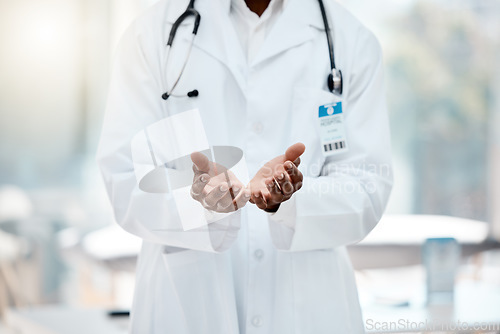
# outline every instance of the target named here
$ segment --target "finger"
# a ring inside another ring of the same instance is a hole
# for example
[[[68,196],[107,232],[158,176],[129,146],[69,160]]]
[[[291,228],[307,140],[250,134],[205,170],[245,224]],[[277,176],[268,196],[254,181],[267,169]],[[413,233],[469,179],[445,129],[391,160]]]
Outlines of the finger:
[[[235,211],[238,209],[234,206],[235,202],[235,200],[238,195],[241,191],[241,188],[237,185],[230,187],[229,188],[227,192],[217,203],[217,211],[224,212],[230,212]]]
[[[224,173],[225,179],[229,187],[229,190],[233,199],[236,197],[243,187],[243,185],[232,173],[233,177],[230,177],[230,175],[227,170]]]
[[[201,172],[208,173],[210,169],[210,166],[208,158],[206,156],[199,152],[195,152],[191,154],[191,159],[194,165],[193,168],[194,172]]]
[[[196,177],[195,178],[193,184],[191,188],[191,194],[193,198],[195,198],[202,194],[203,190],[207,184],[209,182],[210,178],[208,174],[203,174]]]
[[[295,191],[299,190],[302,186],[303,176],[299,169],[298,169],[296,165],[288,161],[289,162],[285,162],[285,169],[288,175],[290,176],[291,182],[293,184]]]
[[[243,208],[250,199],[251,197],[251,193],[249,189],[245,189],[239,193],[234,202],[235,209],[237,210]]]
[[[229,187],[228,191],[225,196],[222,197],[217,204],[216,209],[217,207],[217,211],[222,212],[231,212],[236,211],[239,209],[236,205],[236,199],[239,198],[242,192],[242,186],[238,185],[233,185],[235,186]]]
[[[235,211],[237,210],[234,205],[234,201],[235,197],[231,195],[229,191],[217,202],[217,203],[215,207],[217,212],[230,212]]]
[[[294,161],[298,158],[304,153],[305,149],[305,145],[302,143],[297,143],[293,145],[292,145],[286,150],[285,155],[285,160]]]
[[[229,193],[228,191],[228,187],[226,183],[221,183],[221,184],[215,187],[206,195],[204,200],[206,205],[209,209],[213,209],[217,208],[217,204],[225,195]]]
[[[253,203],[259,208],[263,210],[267,208],[267,205],[265,201],[261,192],[259,191],[255,192],[253,192],[251,196]]]
[[[268,206],[283,202],[284,194],[282,193],[278,183],[274,178],[272,178],[265,181],[267,189],[269,192],[269,196],[264,195],[264,200],[266,200]]]
[[[284,171],[275,175],[275,180],[276,180],[278,184],[282,194],[284,195],[284,199],[286,199],[290,198],[294,191],[294,187],[291,181],[290,175],[286,172]]]
[[[238,184],[234,184],[230,187],[229,191],[231,195],[233,200],[237,197],[238,197],[241,192],[243,187],[242,185],[237,183]]]
[[[273,176],[265,181],[266,188],[271,196],[278,195],[276,194],[281,194],[281,190],[279,185],[277,181]],[[263,197],[266,198],[266,196]]]

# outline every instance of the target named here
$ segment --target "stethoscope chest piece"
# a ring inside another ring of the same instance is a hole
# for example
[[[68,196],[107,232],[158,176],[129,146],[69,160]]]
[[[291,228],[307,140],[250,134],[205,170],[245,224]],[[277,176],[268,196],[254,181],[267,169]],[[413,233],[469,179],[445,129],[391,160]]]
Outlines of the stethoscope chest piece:
[[[340,95],[342,95],[343,89],[343,79],[341,70],[334,68],[333,68],[328,78],[328,87],[331,92]]]

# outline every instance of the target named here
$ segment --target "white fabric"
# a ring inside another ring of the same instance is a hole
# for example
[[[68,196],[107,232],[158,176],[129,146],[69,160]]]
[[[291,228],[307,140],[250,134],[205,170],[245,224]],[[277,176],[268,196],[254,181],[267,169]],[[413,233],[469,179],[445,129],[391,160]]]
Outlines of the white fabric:
[[[131,153],[137,182],[140,190],[149,193],[171,193],[184,231],[199,228],[222,219],[233,213],[215,213],[205,209],[191,196],[191,185],[194,176],[190,156],[192,152],[209,152],[210,148],[198,109],[192,109],[165,118],[147,127],[134,136],[131,142]],[[226,166],[239,180],[245,184],[249,182],[245,160],[242,156],[240,161],[234,160],[231,165]],[[225,156],[231,154],[231,150],[227,148],[226,152],[220,152]]]
[[[202,18],[191,56],[176,93],[199,89],[200,95],[195,98],[172,98],[165,102],[161,98],[166,86],[165,73],[178,72],[175,68],[165,69],[163,62],[166,42],[172,24],[187,6],[187,0],[161,0],[130,27],[120,43],[113,71],[108,103],[98,155],[98,159],[118,223],[125,229],[145,240],[137,266],[137,283],[131,323],[133,333],[219,334],[288,333],[302,334],[363,333],[363,324],[352,270],[345,247],[364,238],[381,218],[392,186],[389,131],[383,84],[381,50],[376,38],[348,12],[333,0],[325,0],[335,45],[337,63],[344,76],[344,93],[342,98],[349,151],[326,159],[322,156],[318,128],[318,106],[340,100],[326,88],[329,66],[328,50],[317,0],[290,0],[276,21],[250,65],[239,43],[230,15],[230,0],[197,0],[195,5]],[[209,145],[235,145],[243,150],[251,177],[265,162],[284,152],[290,144],[300,141],[307,145],[300,167],[305,176],[303,187],[271,217],[251,204],[227,218],[203,228],[183,232],[175,205],[169,195],[144,193],[137,187],[131,156],[131,141],[134,135],[162,118],[194,108],[199,108]],[[188,34],[179,34],[176,43],[189,44]]]
[[[134,136],[131,142],[131,150],[135,174],[140,189],[147,192],[161,192],[165,193],[173,190],[171,185],[161,183],[152,178],[147,179],[147,175],[159,167],[164,166],[173,161],[187,156],[196,151],[200,152],[210,149],[198,109],[193,109],[163,119],[147,127]]]
[[[247,61],[251,63],[260,49],[274,24],[285,7],[288,0],[272,0],[266,10],[260,17],[249,9],[246,4],[245,0],[231,0],[230,18],[237,32],[240,43],[247,57]]]

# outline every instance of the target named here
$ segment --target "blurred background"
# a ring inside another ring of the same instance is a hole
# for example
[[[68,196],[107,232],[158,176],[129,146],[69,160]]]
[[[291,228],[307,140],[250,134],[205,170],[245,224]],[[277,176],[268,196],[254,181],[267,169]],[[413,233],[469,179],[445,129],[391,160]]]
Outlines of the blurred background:
[[[38,320],[36,313],[19,311],[44,309],[43,319],[72,310],[85,310],[93,317],[93,310],[128,310],[132,297],[134,260],[140,241],[116,228],[95,161],[95,153],[105,106],[110,64],[119,37],[131,21],[155,0],[0,0],[0,333],[10,333],[5,324],[23,334],[22,322]],[[456,277],[489,284],[483,296],[500,296],[500,258],[494,249],[500,234],[500,56],[500,0],[341,0],[343,4],[364,22],[378,37],[384,49],[388,100],[390,112],[396,182],[385,222],[363,243],[351,250],[366,314],[380,315],[380,299],[377,293],[388,289],[378,285],[397,270],[410,287],[423,286],[426,259],[421,250],[427,239],[448,237],[458,240],[462,256]],[[392,304],[414,305],[412,297],[400,293],[396,296],[381,296]],[[490,307],[500,304],[498,299],[477,301]],[[500,323],[499,312],[484,320]]]

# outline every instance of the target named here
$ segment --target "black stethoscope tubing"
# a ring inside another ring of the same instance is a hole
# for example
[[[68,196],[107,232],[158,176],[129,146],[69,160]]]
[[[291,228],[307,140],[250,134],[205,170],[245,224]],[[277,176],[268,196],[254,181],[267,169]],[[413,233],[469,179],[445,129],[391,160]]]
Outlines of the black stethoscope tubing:
[[[324,0],[318,0],[321,12],[328,44],[331,72],[328,77],[327,84],[330,91],[331,92],[342,96],[343,88],[343,83],[342,72],[336,68],[335,60],[334,47],[327,16],[323,1]],[[167,44],[168,52],[166,64],[168,65],[168,57],[170,49],[172,46],[178,28],[186,18],[193,16],[195,20],[194,27],[192,32],[193,38],[197,35],[201,19],[201,15],[199,13],[194,7],[195,0],[190,0],[188,7],[184,13],[176,20],[172,26]],[[182,69],[172,88],[161,96],[165,101],[171,96],[173,96],[172,92],[177,84],[184,69]],[[198,90],[194,90],[187,93],[187,97],[194,97],[199,95]]]
[[[330,61],[331,71],[328,77],[328,86],[330,91],[339,95],[342,95],[343,89],[343,83],[342,72],[336,68],[334,51],[334,47],[327,16],[323,1],[322,0],[318,0],[321,12],[328,44]]]

